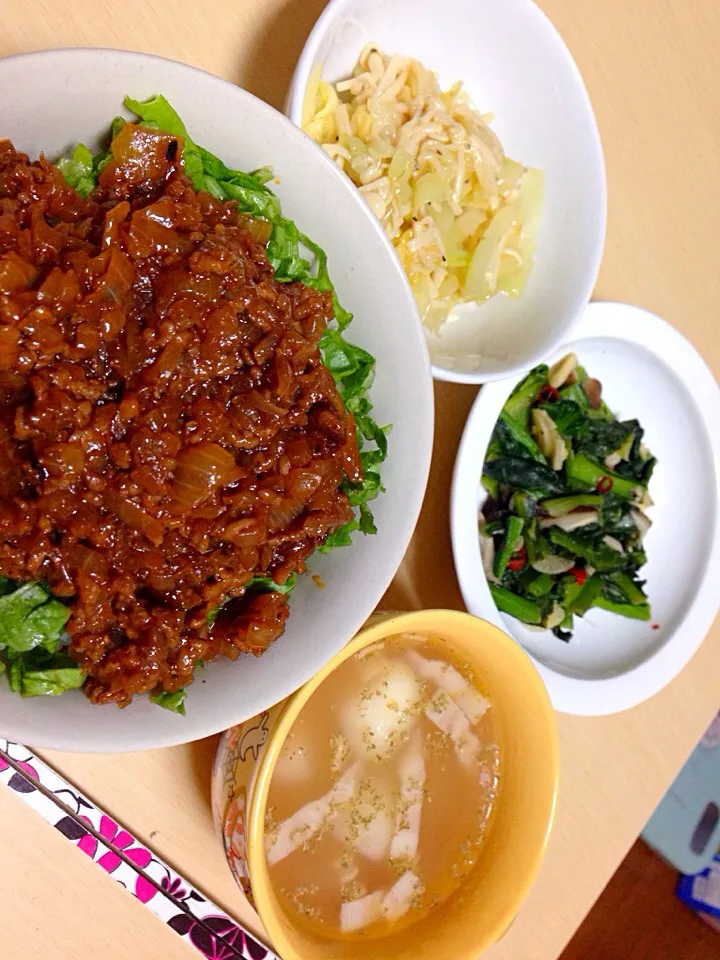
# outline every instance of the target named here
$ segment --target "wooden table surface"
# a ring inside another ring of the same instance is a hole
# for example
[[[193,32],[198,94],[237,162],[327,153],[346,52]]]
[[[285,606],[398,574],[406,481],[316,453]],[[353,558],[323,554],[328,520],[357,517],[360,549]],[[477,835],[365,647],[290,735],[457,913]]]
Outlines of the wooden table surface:
[[[540,0],[574,54],[587,83],[603,137],[608,171],[609,215],[607,244],[596,296],[638,303],[668,318],[694,342],[717,374],[720,367],[718,247],[720,143],[720,7],[715,0]],[[714,714],[720,700],[720,628],[717,624],[683,675],[650,702],[624,714],[602,719],[559,717],[564,767],[559,813],[548,856],[537,883],[510,932],[487,955],[490,960],[556,960]],[[215,5],[189,0],[1,0],[0,56],[56,46],[113,46],[146,51],[194,64],[235,82],[279,108],[304,40],[324,5],[323,0],[237,0]],[[81,960],[138,960],[146,957],[187,960],[192,950],[7,790],[0,790],[0,955],[3,960],[29,960],[36,957]],[[224,908],[258,931],[257,919],[233,883],[212,827],[209,805],[209,774],[215,739],[161,751],[117,756],[45,754],[49,761]],[[417,533],[386,600],[393,609],[439,606],[462,607],[451,561],[447,504],[453,458],[474,389],[437,383],[437,438],[429,489]]]

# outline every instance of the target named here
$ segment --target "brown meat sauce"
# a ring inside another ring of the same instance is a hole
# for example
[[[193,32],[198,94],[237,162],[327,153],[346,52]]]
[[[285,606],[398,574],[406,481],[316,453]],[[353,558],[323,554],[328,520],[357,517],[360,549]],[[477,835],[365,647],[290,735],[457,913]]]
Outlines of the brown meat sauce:
[[[312,551],[353,515],[340,481],[362,477],[355,427],[320,356],[318,342],[333,313],[330,296],[299,284],[276,283],[263,243],[267,225],[239,215],[233,205],[194,191],[182,168],[182,143],[128,124],[113,143],[113,157],[90,198],[84,200],[45,159],[33,163],[0,140],[0,573],[18,581],[45,581],[56,595],[71,600],[70,652],[88,674],[84,691],[93,702],[127,704],[133,695],[160,687],[173,691],[190,683],[196,661],[261,652],[282,633],[289,612],[285,595],[244,590],[254,575],[269,574],[281,585],[292,572],[302,572]],[[206,617],[228,597],[234,598],[210,628]]]

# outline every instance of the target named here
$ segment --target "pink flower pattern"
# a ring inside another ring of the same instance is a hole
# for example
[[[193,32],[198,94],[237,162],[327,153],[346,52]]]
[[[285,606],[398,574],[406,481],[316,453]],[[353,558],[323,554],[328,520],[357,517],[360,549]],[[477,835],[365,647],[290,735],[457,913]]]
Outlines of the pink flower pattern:
[[[152,858],[150,851],[139,845],[135,845],[135,839],[107,815],[102,815],[98,831],[103,839],[122,852],[126,858],[142,869],[148,866]],[[147,903],[157,892],[156,887],[139,874],[135,886],[135,894],[143,903]],[[108,873],[113,873],[122,862],[121,857],[111,849],[100,856],[96,861]],[[89,833],[79,840],[77,846],[95,861],[99,845],[97,839]],[[79,818],[92,827],[91,820],[84,815]]]
[[[21,744],[0,739],[0,784],[5,784],[32,805],[41,794],[38,788],[42,785],[46,796],[55,795],[57,815],[41,814],[64,836],[145,904],[158,895],[158,901],[149,908],[208,960],[278,960],[274,955],[190,886],[115,821],[96,807]],[[232,839],[240,854],[244,846],[244,818],[240,809]],[[182,911],[167,918],[166,909],[171,903]],[[128,886],[128,874],[134,878]],[[165,898],[171,900],[162,907]]]

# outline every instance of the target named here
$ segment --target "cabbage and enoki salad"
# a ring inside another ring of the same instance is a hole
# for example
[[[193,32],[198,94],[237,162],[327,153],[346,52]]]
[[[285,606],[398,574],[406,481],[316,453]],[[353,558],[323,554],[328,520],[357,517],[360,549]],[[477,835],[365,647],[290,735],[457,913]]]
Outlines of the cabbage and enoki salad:
[[[189,136],[181,118],[162,95],[143,102],[125,98],[125,106],[137,115],[134,122],[184,139],[184,168],[196,191],[206,191],[219,200],[234,200],[239,211],[257,220],[258,238],[267,242],[267,254],[278,282],[299,282],[332,295],[336,325],[326,329],[319,344],[323,361],[332,374],[346,409],[354,415],[364,476],[360,484],[344,479],[342,487],[354,508],[355,518],[331,534],[318,549],[323,552],[351,544],[353,531],[374,535],[376,527],[369,504],[383,489],[379,469],[387,454],[387,428],[381,428],[372,417],[369,391],[374,376],[375,358],[365,350],[348,342],[343,333],[353,316],[340,305],[328,273],[326,253],[282,214],[279,200],[267,185],[274,173],[269,167],[249,173],[230,169],[221,160],[195,143]],[[55,695],[81,687],[86,676],[67,652],[67,637],[63,632],[71,611],[67,604],[54,597],[45,583],[18,583],[0,576],[0,674],[6,674],[12,690],[24,696]],[[111,160],[110,149],[94,154],[80,143],[70,156],[56,162],[67,182],[85,197],[96,187],[98,175]],[[247,590],[291,593],[297,579],[294,574],[281,586],[267,576],[257,576],[248,585]],[[163,692],[149,698],[165,707],[183,714],[185,690]],[[128,121],[118,116],[111,124],[111,140],[117,135]],[[207,617],[211,625],[218,610]]]
[[[409,280],[425,327],[436,334],[461,303],[483,302],[501,292],[511,297],[521,296],[533,265],[544,200],[544,173],[509,158],[490,125],[491,117],[478,112],[460,81],[444,92],[435,73],[413,58],[383,53],[374,43],[366,44],[350,77],[333,85],[323,81],[320,64],[311,74],[303,108],[302,127],[353,181],[390,237]]]

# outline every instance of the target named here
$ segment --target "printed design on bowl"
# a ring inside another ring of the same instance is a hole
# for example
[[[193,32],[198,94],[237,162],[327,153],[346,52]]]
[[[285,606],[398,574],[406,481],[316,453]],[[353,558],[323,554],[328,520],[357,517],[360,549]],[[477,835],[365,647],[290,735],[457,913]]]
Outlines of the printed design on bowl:
[[[246,826],[247,804],[247,792],[245,787],[241,785],[228,807],[223,826],[223,838],[227,859],[234,877],[250,902],[254,904],[247,863],[247,833]]]
[[[266,712],[261,715],[258,723],[254,726],[247,729],[243,735],[240,741],[238,753],[240,760],[244,761],[249,753],[253,753],[253,758],[257,762],[261,748],[267,742],[268,736],[267,722],[269,714]]]
[[[74,787],[21,744],[0,739],[0,782],[11,789],[87,856],[201,953],[211,960],[275,960],[274,955],[221,911],[113,819],[95,806]],[[239,825],[233,832],[236,850],[243,850],[238,832],[243,828]]]
[[[222,755],[222,770],[224,791],[228,802],[232,799],[235,793],[235,786],[240,778],[239,766],[249,760],[252,768],[256,764],[264,747],[268,740],[269,732],[268,724],[270,712],[266,711],[258,717],[235,727],[227,733],[218,751],[218,755]]]

